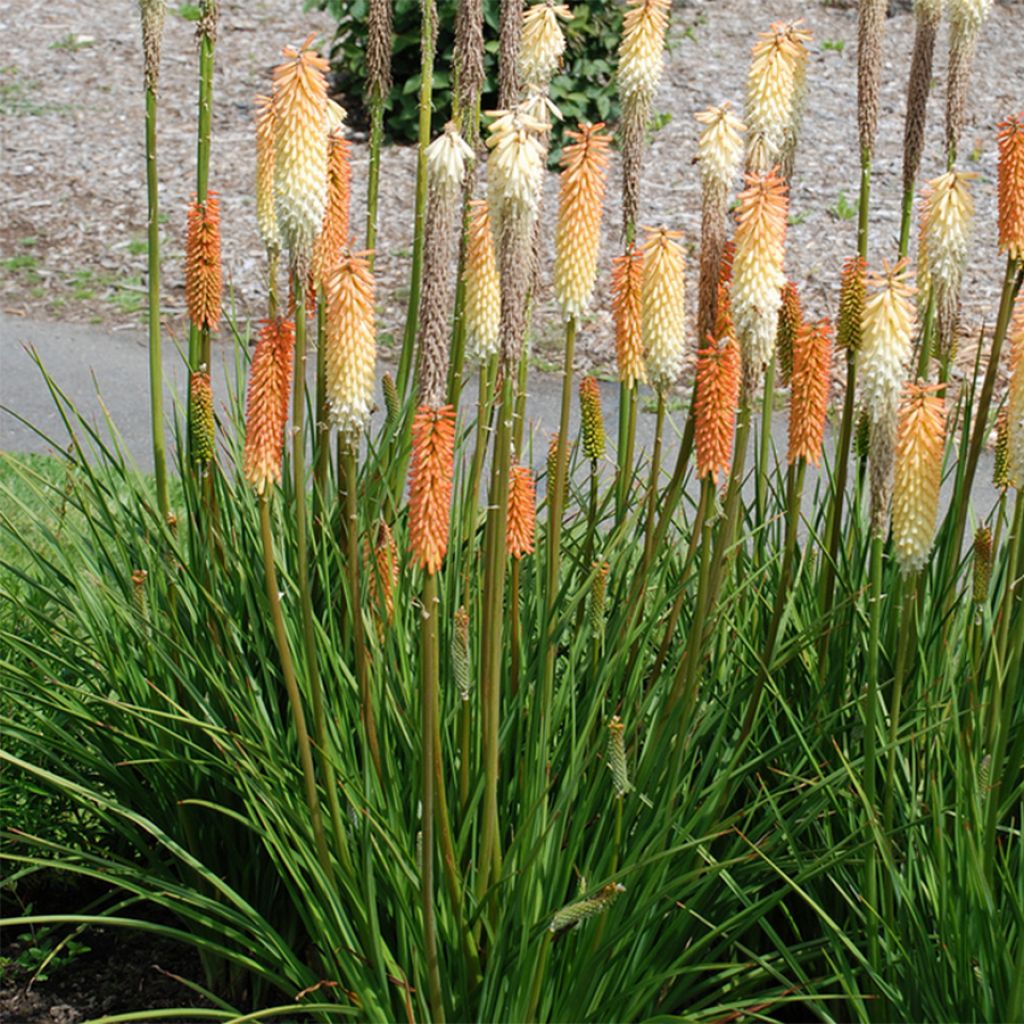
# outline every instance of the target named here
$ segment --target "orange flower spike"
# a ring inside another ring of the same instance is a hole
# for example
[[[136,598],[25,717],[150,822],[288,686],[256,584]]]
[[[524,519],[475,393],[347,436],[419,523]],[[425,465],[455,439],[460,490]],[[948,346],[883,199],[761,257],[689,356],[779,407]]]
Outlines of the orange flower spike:
[[[647,382],[643,354],[642,329],[642,290],[644,255],[641,249],[630,245],[624,254],[613,259],[612,285],[612,306],[615,329],[617,362],[619,378],[630,389],[638,382]]]
[[[510,471],[506,545],[508,554],[518,561],[525,555],[533,552],[534,546],[536,512],[535,505],[535,487],[532,472],[528,466],[514,465]]]
[[[450,404],[438,409],[428,406],[419,406],[412,423],[412,453],[409,477],[409,541],[416,563],[431,573],[439,571],[446,552],[448,541],[454,458],[455,410]]]
[[[998,124],[999,161],[998,166],[999,198],[999,248],[1014,259],[1024,260],[1024,112],[1011,116]]]
[[[740,356],[735,340],[727,335],[723,343],[718,344],[709,339],[709,346],[698,351],[696,371],[695,441],[698,477],[710,476],[717,487],[720,474],[727,476],[730,469],[739,392]]]
[[[601,224],[611,137],[600,132],[604,124],[582,123],[577,131],[565,132],[572,142],[565,146],[561,160],[562,172],[558,218],[556,227],[554,280],[556,296],[568,316],[580,317],[585,313],[590,303],[597,271]]]
[[[827,409],[832,351],[832,326],[826,317],[815,323],[803,324],[794,339],[791,384],[788,460],[790,464],[801,458],[817,467],[820,460]]]
[[[185,280],[186,302],[190,318],[197,329],[216,330],[221,316],[222,281],[219,203],[215,192],[210,191],[204,203],[194,199],[189,209],[185,261]]]
[[[313,283],[325,287],[338,262],[349,237],[351,168],[350,163],[350,147],[339,125],[331,131],[328,138],[327,200],[321,230],[314,243],[313,256],[311,271]]]
[[[278,319],[264,323],[251,361],[246,406],[246,428],[243,463],[243,474],[259,495],[263,495],[268,484],[278,483],[281,478],[281,463],[291,384],[294,342],[294,328],[291,322]]]

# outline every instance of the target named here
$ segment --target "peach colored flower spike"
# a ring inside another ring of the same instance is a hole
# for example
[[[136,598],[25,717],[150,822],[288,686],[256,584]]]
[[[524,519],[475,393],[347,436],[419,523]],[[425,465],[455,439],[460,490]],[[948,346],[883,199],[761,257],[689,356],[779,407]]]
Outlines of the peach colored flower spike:
[[[327,335],[324,357],[326,372],[326,394],[332,424],[338,427],[348,443],[352,444],[367,425],[373,405],[376,357],[376,326],[374,308],[375,282],[367,259],[368,253],[350,253],[345,251],[328,282]]]
[[[623,254],[613,259],[612,284],[612,307],[615,326],[617,367],[620,381],[631,389],[637,382],[646,382],[646,372],[644,364],[641,317],[644,256],[643,251],[631,244]]]
[[[781,290],[785,282],[783,270],[788,206],[786,182],[773,171],[765,175],[749,174],[745,176],[747,187],[739,196],[731,294],[732,311],[743,360],[743,375],[747,386],[752,387],[772,358],[776,337],[778,312],[781,301]]]
[[[292,375],[294,328],[292,322],[279,319],[264,323],[251,361],[246,406],[246,428],[243,463],[243,473],[258,495],[264,495],[267,486],[280,482],[284,432],[288,417],[288,406]]]
[[[327,196],[327,131],[328,127],[326,74],[330,65],[310,47],[314,36],[310,36],[300,48],[285,47],[282,52],[285,59],[273,71],[275,199],[278,227],[293,259],[301,263],[309,258],[314,241],[321,228]]]
[[[602,133],[603,124],[582,123],[577,131],[567,131],[566,135],[573,141],[563,148],[560,199],[555,241],[556,251],[554,273],[555,292],[567,315],[579,317],[585,313],[590,303],[596,277],[602,216],[611,136]]]
[[[423,405],[418,408],[412,424],[412,453],[409,477],[409,539],[413,555],[417,563],[431,573],[438,572],[445,556],[448,540],[453,473],[455,422],[455,410],[450,404],[438,409]]]
[[[800,458],[814,465],[819,465],[827,410],[832,350],[832,328],[828,319],[824,318],[814,323],[802,324],[793,342],[790,409],[788,462],[792,464]]]
[[[191,321],[197,329],[216,330],[221,316],[222,282],[219,202],[215,192],[210,191],[204,203],[194,198],[188,212],[188,224],[185,261],[186,265],[185,283],[186,301]]]
[[[529,467],[516,464],[510,470],[506,545],[508,554],[518,561],[525,555],[533,552],[534,546],[536,512],[535,507],[535,487],[532,472]]]
[[[924,385],[909,383],[905,386],[900,412],[892,516],[893,540],[897,559],[904,574],[920,570],[926,565],[933,541],[937,522],[945,428],[944,398],[937,393],[944,385]]]
[[[262,240],[268,251],[275,252],[280,250],[281,240],[276,217],[274,191],[274,141],[275,119],[272,98],[260,95],[256,97],[257,110],[256,119],[256,201],[257,226]]]
[[[1011,116],[998,124],[999,163],[998,168],[999,190],[999,248],[1014,259],[1024,260],[1024,112]]]

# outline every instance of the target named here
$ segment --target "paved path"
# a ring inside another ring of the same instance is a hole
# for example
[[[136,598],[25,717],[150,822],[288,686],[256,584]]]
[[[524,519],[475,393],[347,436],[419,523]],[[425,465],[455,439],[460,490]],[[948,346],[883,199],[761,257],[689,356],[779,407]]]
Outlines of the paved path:
[[[127,449],[143,469],[151,466],[148,385],[148,354],[144,332],[113,332],[101,327],[35,321],[0,314],[0,407],[0,450],[46,452],[67,443],[67,435],[41,374],[27,350],[33,348],[55,382],[86,416],[103,428],[102,407],[106,407],[124,439]],[[550,435],[557,429],[560,405],[561,377],[552,374],[532,373],[527,414],[533,439],[532,458],[537,469],[544,465]],[[228,383],[237,380],[232,346],[219,342],[215,348],[213,379],[217,403],[224,408],[229,392]],[[164,373],[169,395],[181,403],[186,379],[182,362],[173,343],[164,340]],[[985,517],[997,498],[991,483],[991,457],[984,452],[974,490],[975,513]],[[670,470],[674,462],[683,423],[682,412],[670,414],[662,463]],[[607,435],[612,442],[617,432],[617,385],[601,384]],[[650,450],[653,443],[654,415],[641,412],[638,416],[637,451]],[[786,451],[786,417],[784,411],[773,419],[773,438],[778,452]],[[476,393],[475,381],[468,386],[463,408],[471,415]],[[11,414],[19,415],[54,440],[46,442]],[[805,501],[811,501],[817,476],[811,472],[806,480]],[[579,428],[578,401],[572,405],[572,437]]]

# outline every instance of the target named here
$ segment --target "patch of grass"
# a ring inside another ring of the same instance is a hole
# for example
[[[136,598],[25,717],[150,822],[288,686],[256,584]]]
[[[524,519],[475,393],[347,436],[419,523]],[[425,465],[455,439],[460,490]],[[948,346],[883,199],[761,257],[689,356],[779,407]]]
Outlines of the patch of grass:
[[[49,45],[51,50],[66,52],[76,52],[93,46],[95,42],[94,37],[87,35],[69,32]]]
[[[859,208],[859,200],[850,201],[850,200],[844,191],[840,191],[836,204],[829,209],[829,213],[836,219],[841,220],[850,220],[854,219],[858,216]]]
[[[201,9],[199,5],[191,3],[180,3],[174,12],[176,15],[186,21],[193,22],[197,22],[201,16]]]
[[[37,257],[27,254],[23,254],[0,261],[0,267],[6,271],[13,272],[36,269],[39,265],[39,261]]]
[[[34,236],[25,236],[18,241],[18,246],[25,248],[33,248],[37,243],[38,239]]]
[[[825,39],[822,43],[822,49],[827,51],[830,50],[841,54],[845,49],[846,44],[844,39]]]
[[[131,239],[127,245],[127,250],[130,255],[141,255],[146,253],[149,245],[145,239]]]
[[[809,211],[804,210],[794,214],[789,214],[787,218],[787,224],[790,226],[797,226],[804,223],[809,218]]]

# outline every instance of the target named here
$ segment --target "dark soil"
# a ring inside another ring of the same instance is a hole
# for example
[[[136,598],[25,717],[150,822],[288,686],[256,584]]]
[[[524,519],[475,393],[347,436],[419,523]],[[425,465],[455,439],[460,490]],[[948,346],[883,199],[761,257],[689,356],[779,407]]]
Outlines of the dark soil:
[[[185,984],[184,980],[202,984],[203,974],[197,954],[189,948],[160,937],[119,928],[89,927],[76,939],[90,948],[56,970],[48,969],[46,981],[33,983],[30,975],[7,960],[17,958],[29,943],[19,941],[13,934],[5,935],[0,950],[5,965],[0,980],[0,1021],[4,1024],[76,1024],[111,1014],[179,1007],[184,1012],[173,1020],[184,1023],[195,1019],[188,1015],[188,1008],[212,1006]]]
[[[61,925],[48,931],[26,927],[7,928],[0,939],[0,1024],[76,1024],[112,1014],[174,1008],[184,1011],[178,1022],[192,1021],[187,1009],[213,1005],[188,987],[185,981],[203,985],[204,977],[199,957],[192,948],[157,935],[133,929],[93,926],[76,933]],[[93,913],[110,903],[107,887],[88,884],[78,886],[67,876],[45,871],[22,880],[16,892],[7,890],[2,895],[3,917],[14,917],[27,912],[44,915],[81,911]],[[49,952],[57,947],[59,959],[43,969],[45,980],[32,980],[36,962],[31,959],[32,950]],[[135,907],[121,915],[142,918],[161,925],[175,926],[172,916]],[[59,945],[69,936],[87,950],[67,956],[68,947]],[[19,958],[32,964],[30,970],[19,964]]]

